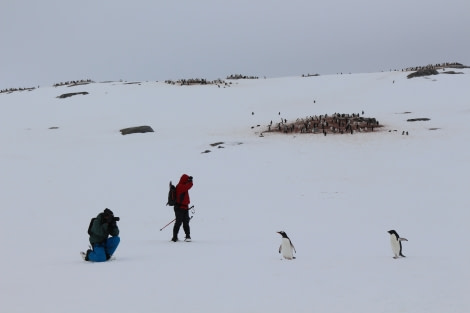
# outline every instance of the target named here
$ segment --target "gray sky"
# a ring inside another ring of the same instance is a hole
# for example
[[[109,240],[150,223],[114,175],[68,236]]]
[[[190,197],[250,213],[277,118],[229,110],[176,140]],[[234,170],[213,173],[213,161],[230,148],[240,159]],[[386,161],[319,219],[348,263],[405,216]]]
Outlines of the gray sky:
[[[187,1],[135,0],[2,0],[0,11],[0,88],[28,87],[78,79],[143,81],[188,78],[224,78],[231,74],[253,75],[263,77],[295,76],[310,73],[322,74],[372,72],[445,62],[460,62],[470,66],[470,0],[398,0],[392,1],[370,0],[291,0],[287,1],[267,0],[214,1],[210,0]]]

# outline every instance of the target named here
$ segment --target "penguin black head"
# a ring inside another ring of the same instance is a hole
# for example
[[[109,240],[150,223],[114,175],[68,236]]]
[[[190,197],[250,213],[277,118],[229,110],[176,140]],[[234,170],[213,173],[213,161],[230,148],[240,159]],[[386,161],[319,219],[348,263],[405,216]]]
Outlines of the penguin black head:
[[[284,238],[288,238],[287,234],[283,231],[278,231],[280,232],[276,232],[278,233]]]
[[[390,230],[387,232],[391,235],[395,235],[397,239],[398,237],[399,239],[399,237],[398,233],[394,230]]]

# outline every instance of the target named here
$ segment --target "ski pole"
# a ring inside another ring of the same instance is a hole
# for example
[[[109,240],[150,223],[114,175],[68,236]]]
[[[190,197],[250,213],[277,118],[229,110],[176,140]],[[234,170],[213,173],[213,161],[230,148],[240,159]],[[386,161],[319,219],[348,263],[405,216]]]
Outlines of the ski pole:
[[[159,230],[161,231],[172,223],[176,220],[176,218],[174,219],[167,224],[163,227]]]

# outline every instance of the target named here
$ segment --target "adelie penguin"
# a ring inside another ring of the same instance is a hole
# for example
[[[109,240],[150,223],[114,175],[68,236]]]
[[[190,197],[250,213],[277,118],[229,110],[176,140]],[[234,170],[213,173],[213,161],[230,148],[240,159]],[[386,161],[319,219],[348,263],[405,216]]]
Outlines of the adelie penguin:
[[[296,252],[295,248],[290,239],[284,231],[280,231],[276,233],[279,233],[282,237],[282,239],[281,244],[279,248],[279,253],[283,252],[282,253],[282,256],[286,259],[287,259],[291,260],[296,258],[293,255],[294,251],[296,254]]]
[[[405,257],[402,253],[402,246],[401,241],[409,241],[405,238],[401,238],[395,230],[389,230],[388,232],[390,235],[390,239],[392,250],[394,254],[394,257],[392,258],[396,259],[400,257]]]

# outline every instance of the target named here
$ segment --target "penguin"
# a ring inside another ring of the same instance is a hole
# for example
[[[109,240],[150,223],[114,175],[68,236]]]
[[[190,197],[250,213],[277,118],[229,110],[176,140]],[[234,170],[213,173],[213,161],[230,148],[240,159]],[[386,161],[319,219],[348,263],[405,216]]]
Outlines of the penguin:
[[[388,232],[390,235],[390,239],[392,250],[394,254],[394,257],[392,258],[396,259],[400,257],[405,257],[402,253],[402,246],[401,241],[409,241],[405,238],[401,238],[395,230],[389,230]]]
[[[293,255],[294,251],[296,254],[296,252],[295,248],[290,239],[284,231],[280,231],[276,233],[279,233],[282,237],[282,239],[281,244],[279,248],[279,253],[283,252],[282,253],[282,256],[286,259],[291,260],[296,258]]]

